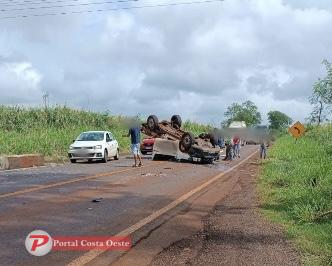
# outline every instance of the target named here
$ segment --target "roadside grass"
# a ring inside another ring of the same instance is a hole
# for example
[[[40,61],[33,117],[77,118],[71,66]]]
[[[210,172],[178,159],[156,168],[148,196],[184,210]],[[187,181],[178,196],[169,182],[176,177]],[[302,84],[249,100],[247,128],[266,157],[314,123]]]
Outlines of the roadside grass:
[[[303,255],[303,263],[306,265],[332,265],[332,215],[326,213],[332,210],[332,125],[311,129],[304,137],[296,141],[288,135],[283,136],[277,140],[269,152],[269,159],[262,163],[261,177],[258,186],[262,201],[262,210],[265,215],[274,221],[283,225],[287,234],[295,243]]]
[[[72,142],[81,132],[91,130],[107,130],[111,131],[119,143],[122,152],[128,152],[130,145],[130,139],[122,136],[128,132],[123,122],[127,117],[111,115],[110,112],[98,113],[72,109],[67,107],[59,106],[53,107],[46,110],[42,108],[29,108],[0,106],[0,154],[5,155],[17,154],[38,153],[45,155],[48,160],[52,160],[61,161],[66,159],[68,147]],[[184,130],[188,130],[197,135],[210,129],[210,127],[189,121],[185,121],[183,127]]]

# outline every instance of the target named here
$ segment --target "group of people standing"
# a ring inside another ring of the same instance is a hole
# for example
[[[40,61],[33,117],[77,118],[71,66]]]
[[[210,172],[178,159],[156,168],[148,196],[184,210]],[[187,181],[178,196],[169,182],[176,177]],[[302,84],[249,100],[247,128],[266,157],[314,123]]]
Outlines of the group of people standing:
[[[227,161],[231,161],[236,158],[240,158],[240,151],[241,139],[238,137],[234,137],[233,139],[225,143],[226,151],[226,155],[224,159],[222,160]],[[268,144],[266,141],[262,140],[260,144],[260,158],[262,159],[266,159],[267,157],[267,150]]]
[[[240,146],[241,142],[240,138],[236,136],[232,140],[228,141],[227,140],[225,144],[226,150],[226,154],[224,159],[222,160],[227,161],[227,160],[231,161],[236,158],[240,158]]]
[[[221,148],[226,148],[226,155],[223,161],[231,161],[236,158],[240,158],[240,149],[241,141],[240,137],[236,136],[230,140],[225,142],[225,140],[221,137],[215,138],[217,142],[213,145],[219,146]],[[143,166],[142,160],[140,152],[140,128],[139,123],[133,123],[129,129],[128,134],[123,136],[131,137],[131,149],[134,156],[134,163],[133,167],[139,167]],[[267,155],[267,145],[265,141],[261,141],[260,148],[260,155],[261,159],[265,159]]]

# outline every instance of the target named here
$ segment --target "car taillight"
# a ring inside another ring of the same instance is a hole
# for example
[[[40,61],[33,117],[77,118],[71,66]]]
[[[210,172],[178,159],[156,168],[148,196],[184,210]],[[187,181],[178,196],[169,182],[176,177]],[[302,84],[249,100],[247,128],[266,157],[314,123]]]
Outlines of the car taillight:
[[[143,140],[143,144],[146,145],[153,145],[154,143],[154,139],[145,139],[147,140]]]

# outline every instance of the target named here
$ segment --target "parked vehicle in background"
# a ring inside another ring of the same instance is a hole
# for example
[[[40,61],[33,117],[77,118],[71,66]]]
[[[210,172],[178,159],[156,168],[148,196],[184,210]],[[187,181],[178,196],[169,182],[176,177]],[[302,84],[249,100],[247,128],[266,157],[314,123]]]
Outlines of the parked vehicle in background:
[[[246,128],[246,124],[245,121],[234,121],[230,123],[229,128]]]
[[[257,145],[258,144],[258,140],[250,139],[249,138],[246,142],[246,145]]]
[[[142,142],[140,148],[142,154],[145,155],[149,153],[152,153],[153,151],[153,147],[155,142],[155,138],[144,138]]]
[[[257,126],[249,129],[248,132],[246,142],[246,144],[251,145],[255,145],[259,144],[262,140],[262,139],[266,139],[269,137],[270,133],[268,126],[264,125],[259,125]]]
[[[89,160],[87,161],[100,160],[106,163],[111,157],[118,161],[119,157],[119,146],[117,140],[113,136],[111,132],[105,131],[90,131],[81,133],[69,148],[68,155],[69,158],[72,163],[76,163],[77,160]]]

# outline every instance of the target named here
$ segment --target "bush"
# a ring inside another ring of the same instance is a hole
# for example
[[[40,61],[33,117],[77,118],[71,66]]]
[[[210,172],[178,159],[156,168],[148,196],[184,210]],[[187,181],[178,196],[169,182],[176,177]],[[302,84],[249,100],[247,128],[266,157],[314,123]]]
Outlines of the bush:
[[[332,156],[331,152],[332,140],[332,125],[312,129],[302,138],[296,141],[288,135],[283,136],[277,140],[269,153],[270,159],[263,167],[262,172],[262,177],[260,181],[260,188],[262,192],[265,209],[271,216],[278,217],[287,225],[288,231],[297,232],[293,237],[302,240],[297,242],[302,249],[310,256],[315,259],[315,263],[319,261],[318,265],[323,264],[332,259],[332,220],[330,216],[321,217],[322,214],[332,209]],[[324,237],[318,238],[311,229],[313,225],[329,237]],[[325,244],[323,249],[321,243]]]

